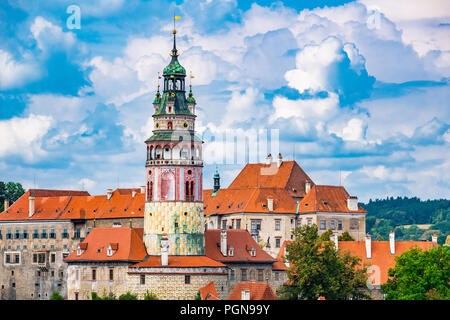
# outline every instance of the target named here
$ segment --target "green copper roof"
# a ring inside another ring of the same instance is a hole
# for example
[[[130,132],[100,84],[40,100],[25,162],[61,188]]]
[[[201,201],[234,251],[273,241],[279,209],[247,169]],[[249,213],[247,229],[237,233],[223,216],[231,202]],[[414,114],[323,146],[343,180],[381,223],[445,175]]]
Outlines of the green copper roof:
[[[176,57],[174,58],[172,58],[172,60],[169,65],[165,67],[163,71],[163,75],[174,75],[179,74],[177,75],[183,74],[181,75],[186,75],[186,71],[184,67],[182,66],[181,66]]]
[[[217,168],[216,171],[214,175],[214,178],[220,178]]]
[[[166,106],[168,101],[173,100],[174,102],[174,114],[181,115],[194,115],[189,109],[187,105],[187,100],[184,92],[180,91],[175,91],[173,92],[166,92],[163,93],[157,110],[154,114],[154,116],[167,114]],[[172,93],[175,95],[172,97]]]
[[[196,101],[192,92],[189,92],[187,99],[186,99],[188,103],[192,103],[196,104]]]
[[[202,142],[202,140],[193,133],[184,131],[179,132],[175,131],[173,132],[158,132],[154,134],[149,138],[146,140],[146,144],[147,142],[158,141],[169,141],[173,142],[178,141],[191,141]]]

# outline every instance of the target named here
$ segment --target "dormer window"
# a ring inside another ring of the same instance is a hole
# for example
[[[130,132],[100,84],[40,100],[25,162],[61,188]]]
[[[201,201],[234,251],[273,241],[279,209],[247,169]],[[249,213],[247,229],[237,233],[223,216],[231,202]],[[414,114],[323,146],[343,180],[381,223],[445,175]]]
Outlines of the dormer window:
[[[250,254],[252,257],[256,257],[256,248],[254,247],[252,247],[250,251]]]
[[[117,251],[118,247],[118,243],[109,243],[107,249],[107,256],[111,256]]]
[[[228,256],[232,257],[234,254],[234,248],[233,247],[229,247],[228,252]]]
[[[84,253],[87,248],[87,243],[80,243],[77,247],[77,256],[79,256]]]

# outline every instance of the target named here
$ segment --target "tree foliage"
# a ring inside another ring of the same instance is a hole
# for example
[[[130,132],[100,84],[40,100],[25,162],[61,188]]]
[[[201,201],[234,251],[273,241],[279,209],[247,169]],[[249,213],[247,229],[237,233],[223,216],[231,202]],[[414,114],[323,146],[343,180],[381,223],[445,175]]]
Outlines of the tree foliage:
[[[386,284],[382,285],[383,292],[386,293],[386,299],[391,300],[450,300],[450,251],[445,247],[440,246],[423,252],[420,248],[413,248],[405,252],[400,256],[396,257],[396,263],[395,268],[389,268],[389,278]]]
[[[423,201],[416,197],[411,198],[403,197],[389,197],[385,199],[370,200],[367,204],[361,204],[368,212],[366,216],[366,231],[373,235],[373,239],[388,241],[389,231],[395,231],[397,240],[404,241],[412,240],[416,241],[421,240],[430,240],[432,233],[438,234],[438,244],[444,244],[447,235],[450,233],[450,200],[443,199]],[[431,224],[428,230],[416,226],[422,224]],[[409,228],[403,227],[406,225],[413,225]]]
[[[58,291],[54,291],[52,294],[52,297],[51,295],[50,300],[64,300],[64,297],[60,295]]]
[[[7,199],[12,203],[16,201],[19,198],[25,193],[25,191],[20,183],[9,182],[5,184],[4,182],[0,181],[0,212],[4,210],[4,200]]]
[[[287,245],[287,252],[286,259],[290,262],[290,266],[288,270],[288,282],[282,286],[279,292],[282,299],[309,299],[317,300],[319,296],[324,296],[327,300],[356,299],[365,299],[370,297],[365,292],[367,279],[366,268],[362,267],[358,267],[361,259],[351,256],[348,252],[344,253],[335,250],[333,242],[325,236],[319,238],[317,225],[307,226],[306,225],[295,229],[294,234],[295,240]]]

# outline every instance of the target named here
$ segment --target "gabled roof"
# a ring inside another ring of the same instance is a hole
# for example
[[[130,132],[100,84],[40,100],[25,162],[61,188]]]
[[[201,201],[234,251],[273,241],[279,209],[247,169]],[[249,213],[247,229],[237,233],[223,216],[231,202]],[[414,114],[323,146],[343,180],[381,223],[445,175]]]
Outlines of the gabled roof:
[[[312,180],[295,161],[283,161],[280,167],[277,167],[277,163],[274,162],[269,165],[263,163],[247,164],[230,185],[227,189],[243,189],[255,187],[258,188],[282,188],[288,190],[293,197],[301,197],[305,196],[305,183],[307,180],[311,182],[311,186],[315,185]]]
[[[270,213],[267,205],[269,197],[273,199],[273,209],[272,213],[296,213],[297,203],[290,195],[287,190],[280,188],[249,188],[245,189],[219,189],[213,197],[213,190],[209,189],[203,191],[204,207],[204,215],[217,214],[244,213]]]
[[[70,220],[77,219],[127,218],[140,217],[144,217],[145,197],[145,193],[140,193],[140,189],[136,188],[132,189],[115,189],[110,200],[108,200],[106,195],[101,195],[91,196],[87,191],[48,190],[36,189],[30,189],[24,194],[6,210],[0,213],[0,221],[21,220],[41,220],[66,219]],[[29,199],[30,195],[35,196],[35,214],[29,218]],[[137,191],[133,198],[132,191]]]
[[[201,300],[219,300],[217,292],[213,281],[212,281],[205,286],[201,288],[200,289]]]
[[[348,208],[347,204],[347,200],[350,196],[343,186],[336,186],[318,185],[314,185],[305,197],[300,201],[299,206],[299,213],[320,212],[330,212],[353,213],[366,213],[368,212],[358,205],[358,210],[353,211]]]
[[[79,195],[90,196],[86,191],[47,190],[37,189],[30,189],[25,193],[6,210],[0,213],[0,221],[23,220],[47,220],[58,219],[59,217],[66,208],[73,195]],[[29,217],[29,200],[30,196],[35,196],[34,205],[35,214],[31,217]]]
[[[79,244],[81,248],[86,250],[78,256],[76,251],[72,252],[68,257],[63,260],[66,262],[89,261],[126,261],[133,262],[143,260],[146,256],[146,251],[145,246],[142,240],[143,234],[143,228],[135,228],[121,227],[119,228],[93,228],[84,240]],[[113,255],[109,256],[107,254],[108,245],[115,242],[117,250]]]
[[[251,236],[247,230],[233,229],[227,229],[227,248],[233,247],[233,256],[223,256],[220,249],[220,229],[210,229],[205,231],[205,253],[209,258],[226,263],[234,262],[255,263],[274,263],[276,260],[263,250],[259,246]],[[250,251],[253,247],[256,251],[255,257],[251,256]]]
[[[437,244],[430,241],[395,241],[395,255],[392,255],[390,251],[390,245],[389,241],[371,241],[371,259],[367,259],[365,245],[365,241],[338,241],[338,250],[344,252],[348,251],[352,256],[356,256],[362,259],[360,265],[374,266],[379,268],[380,272],[379,282],[377,280],[376,271],[372,271],[374,281],[373,285],[378,285],[386,283],[388,278],[388,270],[395,267],[395,256],[398,256],[414,247],[417,247],[424,251],[437,246]]]
[[[130,268],[141,268],[162,267],[166,268],[195,267],[225,267],[225,265],[206,256],[174,256],[168,255],[168,266],[161,266],[161,256],[147,256],[145,260],[134,265],[130,266]]]
[[[250,300],[277,300],[276,296],[270,287],[267,283],[251,282],[239,282],[229,296],[227,300],[241,300],[242,294],[242,290],[250,290]]]

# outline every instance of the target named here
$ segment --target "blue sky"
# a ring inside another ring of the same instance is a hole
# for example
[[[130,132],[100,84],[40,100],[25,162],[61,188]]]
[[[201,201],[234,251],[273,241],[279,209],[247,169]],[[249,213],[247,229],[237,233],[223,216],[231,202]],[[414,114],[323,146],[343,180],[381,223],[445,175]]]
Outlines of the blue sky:
[[[342,185],[362,201],[389,196],[417,196],[424,199],[450,198],[450,3],[444,0],[282,1],[191,0],[181,1],[107,0],[91,1],[52,0],[44,1],[0,1],[0,180],[21,182],[25,188],[85,189],[94,194],[103,194],[107,188],[140,186],[144,184],[145,139],[149,137],[153,128],[151,106],[157,83],[157,74],[168,64],[174,13],[182,18],[177,21],[177,46],[181,53],[180,63],[196,77],[191,81],[198,106],[197,130],[204,139],[204,188],[212,188],[212,173],[218,165],[225,188],[245,164],[245,147],[220,144],[221,138],[230,134],[249,139],[252,151],[257,135],[259,140],[268,135],[279,144],[272,144],[272,151],[279,150],[287,161],[295,159],[317,184]],[[72,5],[79,6],[81,15],[79,29],[69,29],[67,8]],[[263,161],[268,151],[260,147],[249,156],[249,162]]]

